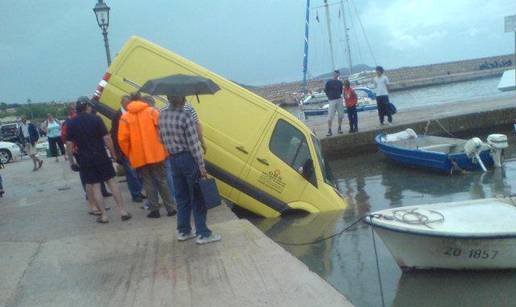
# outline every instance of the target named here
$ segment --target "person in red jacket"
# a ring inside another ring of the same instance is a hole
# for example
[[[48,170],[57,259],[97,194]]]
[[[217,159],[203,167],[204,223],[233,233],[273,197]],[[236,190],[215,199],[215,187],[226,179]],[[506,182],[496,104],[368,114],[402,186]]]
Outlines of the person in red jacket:
[[[345,80],[343,84],[344,84],[344,97],[350,128],[349,133],[354,133],[358,132],[358,118],[357,111],[356,106],[357,108],[358,99],[357,95],[353,88],[351,88],[349,80]]]

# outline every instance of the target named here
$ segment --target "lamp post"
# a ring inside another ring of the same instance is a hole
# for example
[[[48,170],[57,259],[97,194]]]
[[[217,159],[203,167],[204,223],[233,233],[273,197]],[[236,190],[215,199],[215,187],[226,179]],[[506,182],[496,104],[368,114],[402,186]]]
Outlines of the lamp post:
[[[111,64],[111,58],[108,39],[108,34],[107,30],[109,26],[109,15],[110,7],[105,4],[102,0],[98,0],[98,2],[93,9],[95,14],[98,25],[102,31],[102,33],[104,40],[105,47],[108,66]]]

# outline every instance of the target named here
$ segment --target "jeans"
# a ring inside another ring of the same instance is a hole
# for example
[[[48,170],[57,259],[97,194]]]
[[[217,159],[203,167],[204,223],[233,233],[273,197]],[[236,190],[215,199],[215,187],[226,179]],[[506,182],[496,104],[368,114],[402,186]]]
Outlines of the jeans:
[[[211,230],[206,226],[207,210],[201,200],[201,196],[195,186],[198,182],[200,178],[200,173],[197,165],[189,151],[172,155],[170,159],[171,163],[172,176],[173,180],[178,211],[177,218],[177,229],[179,233],[185,234],[189,234],[192,230],[190,222],[190,217],[193,211],[194,221],[197,235],[203,238],[211,235]]]
[[[175,199],[175,190],[173,182],[172,171],[172,164],[171,157],[169,157],[165,162],[165,166],[167,182],[170,191],[173,198]]]
[[[125,156],[121,158],[122,165],[124,169],[126,177],[129,190],[132,197],[133,198],[135,198],[141,196],[142,188],[143,188],[142,183],[136,172],[131,166],[130,162]]]
[[[376,97],[377,102],[379,119],[381,124],[385,123],[384,122],[384,117],[387,116],[389,124],[390,123],[392,122],[392,115],[389,108],[389,99],[387,95],[382,95]]]
[[[163,161],[158,163],[146,165],[137,169],[138,174],[140,174],[142,178],[144,187],[149,201],[149,206],[151,211],[155,211],[159,210],[159,199],[158,192],[162,199],[163,203],[166,208],[167,212],[172,212],[174,209],[174,202],[166,180],[165,167],[165,161]]]
[[[358,117],[357,113],[356,106],[351,106],[353,107],[347,107],[347,111],[350,129],[351,132],[355,132],[358,131]]]

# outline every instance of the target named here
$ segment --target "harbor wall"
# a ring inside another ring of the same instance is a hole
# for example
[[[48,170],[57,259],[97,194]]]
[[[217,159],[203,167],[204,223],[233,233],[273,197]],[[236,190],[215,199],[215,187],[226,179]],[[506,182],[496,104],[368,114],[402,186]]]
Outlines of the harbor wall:
[[[335,157],[352,156],[357,154],[377,151],[377,146],[375,143],[375,138],[378,134],[383,133],[387,134],[401,131],[408,128],[414,129],[419,134],[423,134],[426,129],[428,135],[449,136],[448,132],[458,137],[470,137],[476,134],[482,134],[493,133],[497,131],[507,131],[511,129],[516,117],[516,106],[476,112],[467,112],[467,113],[424,120],[392,126],[379,130],[375,129],[354,134],[346,134],[328,138],[321,139],[323,150],[328,157]]]
[[[513,66],[513,54],[458,61],[410,67],[405,67],[393,69],[386,69],[386,73],[389,77],[391,82],[391,91],[402,90],[413,88],[429,86],[455,82],[467,81],[492,77],[501,76],[503,72]],[[299,93],[302,88],[302,82],[290,82],[249,88],[259,95],[277,104],[296,104],[295,93]],[[320,91],[324,86],[325,80],[310,80],[308,84],[309,91]]]

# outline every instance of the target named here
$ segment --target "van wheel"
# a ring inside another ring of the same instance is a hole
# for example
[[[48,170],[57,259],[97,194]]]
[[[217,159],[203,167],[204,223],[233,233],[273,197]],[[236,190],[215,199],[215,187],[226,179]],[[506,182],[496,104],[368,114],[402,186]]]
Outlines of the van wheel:
[[[11,151],[9,151],[5,149],[0,149],[0,163],[5,164],[11,161],[12,156],[10,152]]]

